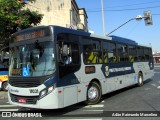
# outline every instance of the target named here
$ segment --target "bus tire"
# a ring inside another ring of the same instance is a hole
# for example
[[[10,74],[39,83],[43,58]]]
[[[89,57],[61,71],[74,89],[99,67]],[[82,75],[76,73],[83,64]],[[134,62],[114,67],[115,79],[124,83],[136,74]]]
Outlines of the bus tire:
[[[143,86],[144,82],[143,84],[143,76],[141,72],[139,72],[138,77],[138,81],[137,86],[139,87]]]
[[[87,91],[87,99],[86,104],[91,105],[96,104],[100,101],[102,94],[100,85],[96,82],[91,82],[93,83],[90,83],[88,88]]]
[[[8,86],[8,82],[3,82],[2,87],[3,92],[4,91],[7,91],[8,89],[7,90]]]

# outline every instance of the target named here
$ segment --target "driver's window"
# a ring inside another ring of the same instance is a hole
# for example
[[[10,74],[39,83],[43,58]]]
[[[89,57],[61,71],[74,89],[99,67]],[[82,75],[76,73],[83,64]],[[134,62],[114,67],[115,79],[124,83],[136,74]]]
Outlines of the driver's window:
[[[80,60],[79,49],[78,43],[76,41],[75,37],[78,37],[76,36],[65,34],[60,34],[60,36],[59,34],[57,38],[58,40],[59,57],[59,62],[65,65],[74,64],[80,64]]]

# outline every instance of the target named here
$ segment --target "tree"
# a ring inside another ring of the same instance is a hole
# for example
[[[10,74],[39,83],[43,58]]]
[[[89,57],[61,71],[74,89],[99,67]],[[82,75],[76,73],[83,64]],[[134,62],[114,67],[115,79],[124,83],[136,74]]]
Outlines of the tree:
[[[37,11],[30,11],[29,9],[25,8],[26,3],[22,1],[25,1],[23,0],[0,0],[0,44],[5,46],[8,45],[11,34],[12,34],[18,31],[19,30],[34,26],[38,25],[41,21],[43,15],[38,13]],[[33,2],[36,0],[29,0],[29,2]]]

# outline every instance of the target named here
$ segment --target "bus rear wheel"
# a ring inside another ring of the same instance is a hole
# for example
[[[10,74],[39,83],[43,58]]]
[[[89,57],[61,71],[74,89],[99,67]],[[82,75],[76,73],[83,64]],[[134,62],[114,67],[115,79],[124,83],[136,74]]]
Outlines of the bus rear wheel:
[[[143,77],[142,73],[139,73],[138,76],[138,82],[137,86],[141,87],[142,85],[143,87]]]
[[[91,82],[87,90],[87,99],[86,103],[89,105],[97,104],[100,100],[102,95],[101,89],[100,85],[96,82],[92,82],[92,84]]]
[[[4,82],[2,85],[2,89],[3,91],[7,91],[8,89],[8,82]]]

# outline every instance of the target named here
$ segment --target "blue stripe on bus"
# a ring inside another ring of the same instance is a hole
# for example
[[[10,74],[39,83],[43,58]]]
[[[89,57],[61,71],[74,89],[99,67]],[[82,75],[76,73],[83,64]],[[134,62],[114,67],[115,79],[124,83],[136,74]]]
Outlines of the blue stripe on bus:
[[[101,68],[101,69],[103,73],[106,78],[120,76],[120,75],[124,75],[128,74],[135,73],[135,71],[133,67],[133,63],[127,62],[123,62],[125,63],[115,63],[103,64]]]
[[[0,71],[0,75],[8,75],[8,71]]]
[[[56,83],[57,79],[57,77],[53,76],[55,77],[52,77],[48,79],[44,82],[44,85],[47,87],[49,87]]]

